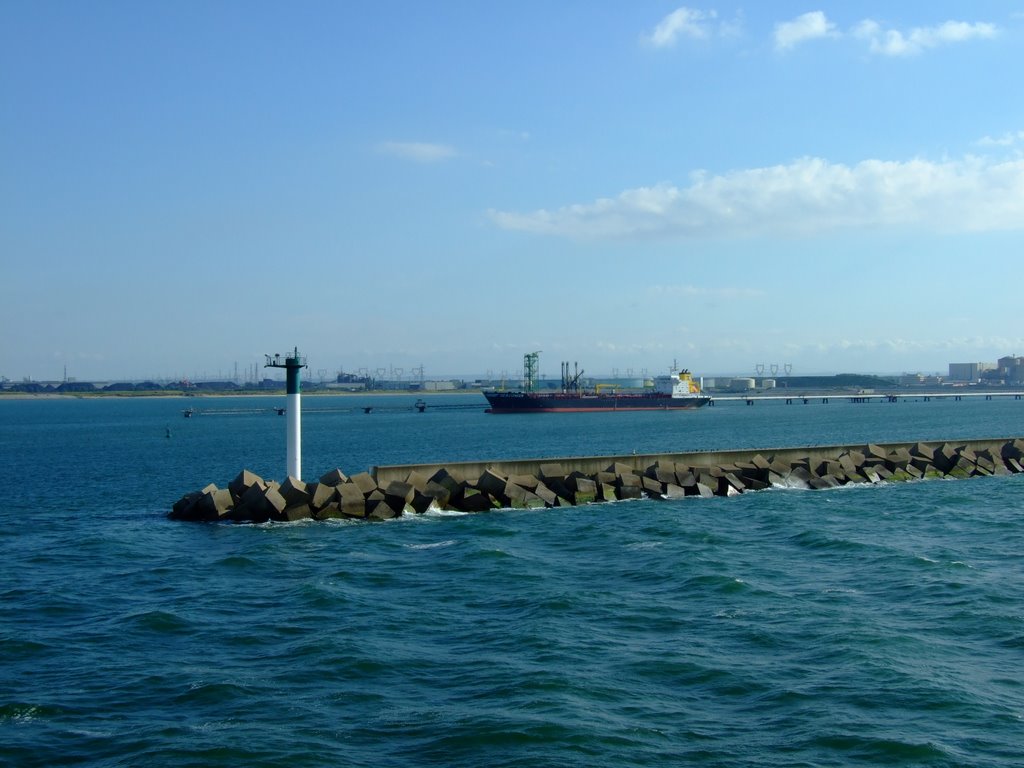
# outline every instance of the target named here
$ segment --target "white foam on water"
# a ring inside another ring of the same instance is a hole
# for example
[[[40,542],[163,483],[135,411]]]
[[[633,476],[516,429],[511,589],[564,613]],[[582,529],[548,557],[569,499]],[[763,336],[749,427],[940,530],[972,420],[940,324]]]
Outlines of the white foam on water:
[[[417,544],[403,544],[405,548],[416,550],[424,550],[448,547],[457,544],[457,540],[443,540],[445,541]]]

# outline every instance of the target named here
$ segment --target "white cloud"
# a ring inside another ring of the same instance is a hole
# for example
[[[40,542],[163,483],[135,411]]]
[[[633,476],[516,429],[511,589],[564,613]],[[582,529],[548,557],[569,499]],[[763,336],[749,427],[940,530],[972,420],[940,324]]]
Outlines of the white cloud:
[[[556,209],[529,212],[489,211],[490,218],[501,228],[565,237],[586,239],[735,237],[768,235],[803,236],[847,229],[896,227],[948,232],[957,231],[1016,230],[1024,228],[1024,159],[996,161],[967,155],[964,159],[938,162],[918,159],[900,162],[870,159],[851,166],[808,157],[783,165],[739,170],[715,176],[702,171],[693,174],[689,186],[681,187],[668,183],[622,191],[618,196]]]
[[[645,38],[647,42],[657,48],[670,47],[674,45],[679,37],[683,36],[698,39],[703,39],[710,36],[709,22],[717,16],[713,10],[707,12],[686,7],[681,7],[663,18],[657,25],[650,35]]]
[[[1019,142],[1024,142],[1024,131],[1018,131],[1016,132],[1008,132],[998,137],[994,137],[986,136],[976,142],[979,146],[988,147],[1008,147],[1013,146]]]
[[[940,25],[931,27],[916,27],[906,33],[893,29],[883,29],[879,23],[870,19],[865,19],[854,28],[854,35],[869,42],[871,52],[889,56],[910,56],[918,54],[925,50],[949,43],[963,42],[968,40],[994,38],[998,33],[997,27],[991,23],[979,22],[947,21]]]
[[[454,157],[457,153],[454,148],[446,145],[420,142],[380,142],[376,147],[378,152],[422,163],[429,163],[442,161]]]
[[[775,24],[774,36],[776,49],[785,50],[805,41],[825,37],[833,37],[838,36],[835,24],[829,21],[823,11],[813,11],[801,15],[790,21]]]

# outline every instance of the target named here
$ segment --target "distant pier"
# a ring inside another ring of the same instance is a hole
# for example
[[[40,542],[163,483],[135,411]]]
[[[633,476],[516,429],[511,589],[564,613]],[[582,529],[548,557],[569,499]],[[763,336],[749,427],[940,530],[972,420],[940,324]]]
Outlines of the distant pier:
[[[710,405],[714,405],[716,401],[723,402],[733,402],[744,401],[748,406],[760,401],[778,401],[787,404],[801,403],[806,404],[817,401],[826,404],[831,400],[846,401],[853,403],[885,402],[892,403],[910,400],[920,401],[943,400],[960,401],[965,398],[982,398],[988,401],[998,398],[1024,399],[1024,391],[941,392],[859,392],[855,393],[838,391],[795,394],[746,394],[712,395]]]

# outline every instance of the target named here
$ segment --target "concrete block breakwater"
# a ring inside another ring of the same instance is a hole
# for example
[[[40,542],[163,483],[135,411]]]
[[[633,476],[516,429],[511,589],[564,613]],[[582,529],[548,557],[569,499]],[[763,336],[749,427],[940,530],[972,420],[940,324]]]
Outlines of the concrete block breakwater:
[[[545,508],[644,498],[667,499],[726,496],[778,486],[822,490],[852,483],[879,483],[950,477],[954,479],[1024,472],[1024,438],[905,443],[686,453],[384,466],[349,477],[336,468],[310,484],[289,476],[283,483],[268,481],[245,469],[222,489],[213,484],[181,497],[168,516],[175,520],[259,523],[334,518],[380,520],[427,512],[430,508],[477,512],[501,508]]]

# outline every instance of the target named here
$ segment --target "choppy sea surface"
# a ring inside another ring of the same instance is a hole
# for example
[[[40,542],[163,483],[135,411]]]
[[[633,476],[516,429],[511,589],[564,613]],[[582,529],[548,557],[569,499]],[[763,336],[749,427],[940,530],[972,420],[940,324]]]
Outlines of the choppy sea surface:
[[[835,766],[844,765],[1017,767],[1024,757],[1024,475],[818,490],[773,489],[730,498],[632,501],[565,509],[415,516],[382,523],[330,521],[255,526],[172,523],[164,515],[180,496],[214,481],[223,488],[243,467],[281,481],[284,469],[284,397],[272,398],[0,400],[0,459],[5,487],[0,523],[0,764],[15,766]],[[1024,436],[1024,400],[902,400],[898,403],[720,404],[696,412],[490,416],[479,396],[434,397],[423,414],[412,411],[413,397],[304,398],[302,467],[309,480],[337,466],[351,474],[382,464],[1014,436]]]

